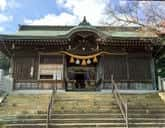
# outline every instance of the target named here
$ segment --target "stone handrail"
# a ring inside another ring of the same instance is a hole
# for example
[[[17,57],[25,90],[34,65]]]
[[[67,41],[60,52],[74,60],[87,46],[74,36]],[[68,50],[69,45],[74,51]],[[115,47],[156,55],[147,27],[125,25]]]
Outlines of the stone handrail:
[[[122,98],[118,90],[117,84],[115,82],[113,78],[113,74],[111,77],[112,87],[113,87],[112,92],[120,109],[120,110],[125,121],[125,124],[126,128],[128,128],[128,110],[127,101]]]
[[[54,99],[57,88],[57,84],[56,82],[55,86],[52,86],[52,91],[50,99],[48,106],[47,113],[47,119],[46,128],[49,128],[51,118],[52,114],[53,109],[52,111],[53,107],[55,98]],[[56,80],[57,82],[57,77],[56,76]]]

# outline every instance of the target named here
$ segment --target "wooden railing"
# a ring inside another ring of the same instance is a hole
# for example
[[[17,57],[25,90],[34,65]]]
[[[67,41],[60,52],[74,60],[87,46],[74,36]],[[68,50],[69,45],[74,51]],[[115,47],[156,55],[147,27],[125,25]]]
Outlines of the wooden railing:
[[[116,100],[121,112],[123,117],[125,121],[125,124],[126,128],[128,128],[128,110],[127,101],[122,98],[118,90],[117,84],[116,84],[114,80],[113,75],[111,76],[112,88],[113,86],[112,92]]]
[[[57,77],[56,80],[55,86],[52,86],[52,91],[50,99],[47,110],[47,119],[46,128],[49,128],[52,114],[55,97],[55,95],[57,88]]]

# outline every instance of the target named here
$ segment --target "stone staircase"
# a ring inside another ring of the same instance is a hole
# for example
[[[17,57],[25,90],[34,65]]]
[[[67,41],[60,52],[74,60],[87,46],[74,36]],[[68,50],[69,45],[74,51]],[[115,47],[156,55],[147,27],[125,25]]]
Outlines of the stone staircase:
[[[102,93],[83,92],[85,93],[78,92],[80,93],[67,93],[56,95],[54,109],[54,114],[51,123],[51,127],[64,128],[84,128],[88,127],[92,128],[97,127],[101,128],[110,127],[114,127],[112,128],[119,127],[125,127],[125,123],[122,116],[120,111],[112,94]],[[150,94],[140,94],[122,95],[122,97],[128,101],[128,117],[129,127],[132,128],[165,128],[165,103],[161,99],[158,94],[159,93],[152,93]]]
[[[142,128],[165,128],[165,102],[159,97],[158,93],[153,93],[155,94],[148,94],[130,95],[126,95],[125,98],[127,98],[128,102],[128,109],[129,127],[131,128],[135,127]]]
[[[99,128],[107,127],[112,127],[114,128],[119,127],[123,127],[126,125],[125,124],[119,109],[112,95],[113,94],[104,94],[92,92],[68,92],[70,93],[65,93],[56,95],[53,113],[54,114],[50,124],[51,128],[55,128],[53,127],[60,128],[94,128],[98,127]]]
[[[120,111],[112,94],[96,92],[68,92],[66,93],[57,93],[55,96],[55,101],[53,106],[53,110],[52,117],[50,123],[50,128],[107,128],[125,128],[125,123],[122,116]],[[128,100],[128,114],[129,128],[165,128],[165,103],[161,99],[157,93],[153,94],[147,94],[125,95],[121,96]],[[47,116],[45,111],[45,113],[34,115],[26,115],[20,116],[6,122],[6,128],[46,128],[46,120]]]
[[[45,113],[46,114],[42,113],[44,114],[29,115],[26,115],[14,117],[9,117],[5,119],[5,123],[2,128],[46,128],[46,124],[47,120],[46,121],[47,117],[47,114]]]

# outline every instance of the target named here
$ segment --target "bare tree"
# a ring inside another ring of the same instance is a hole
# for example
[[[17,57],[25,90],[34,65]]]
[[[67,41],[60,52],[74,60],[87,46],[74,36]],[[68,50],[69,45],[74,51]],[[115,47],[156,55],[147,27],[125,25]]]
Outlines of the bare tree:
[[[114,5],[110,3],[109,3],[106,8],[107,20],[111,22],[106,22],[106,24],[118,26],[120,25],[123,26],[138,26],[145,31],[151,31],[159,35],[163,35],[158,38],[161,44],[160,45],[158,50],[156,52],[160,54],[155,58],[159,61],[156,62],[156,65],[157,69],[161,69],[161,72],[158,72],[159,75],[163,77],[165,77],[165,70],[164,66],[165,54],[165,1],[138,1],[132,0],[128,1],[120,0],[122,1],[118,1],[118,3]]]
[[[106,23],[111,25],[132,26],[140,26],[143,28],[155,31],[155,32],[162,31],[163,27],[161,25],[164,20],[165,23],[165,1],[143,1],[123,0],[119,0],[115,5],[110,3],[112,2],[110,1],[106,8],[106,13],[108,17],[107,16],[107,21],[111,21]]]

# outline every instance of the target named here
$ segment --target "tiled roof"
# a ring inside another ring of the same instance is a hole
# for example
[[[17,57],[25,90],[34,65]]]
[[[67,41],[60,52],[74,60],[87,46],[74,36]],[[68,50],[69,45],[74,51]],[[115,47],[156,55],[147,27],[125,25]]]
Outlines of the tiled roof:
[[[143,30],[139,27],[121,27],[103,26],[93,26],[88,22],[86,20],[84,16],[84,19],[79,25],[75,26],[48,26],[42,25],[44,26],[26,25],[20,25],[19,28],[18,32],[14,33],[16,34],[6,35],[0,35],[0,36],[6,38],[4,37],[11,38],[9,37],[20,38],[26,38],[26,37],[34,39],[32,38],[66,38],[70,37],[73,33],[83,31],[89,31],[95,33],[100,36],[103,37],[124,37],[122,38],[129,37],[135,37],[144,38],[157,37],[157,35],[155,32],[149,31],[145,31]]]
[[[19,31],[12,35],[19,36],[49,36],[58,37],[65,36],[71,32],[75,30],[80,31],[84,29],[82,28],[86,28],[83,30],[94,29],[94,31],[103,33],[104,34],[107,36],[122,37],[157,37],[157,35],[155,33],[147,31],[148,32],[140,30],[141,29],[136,27],[132,28],[128,27],[123,28],[119,27],[99,26],[88,26],[90,27],[84,26],[80,27],[80,26],[46,26],[21,26],[19,30]]]

